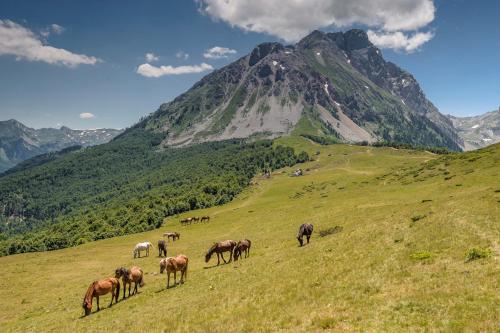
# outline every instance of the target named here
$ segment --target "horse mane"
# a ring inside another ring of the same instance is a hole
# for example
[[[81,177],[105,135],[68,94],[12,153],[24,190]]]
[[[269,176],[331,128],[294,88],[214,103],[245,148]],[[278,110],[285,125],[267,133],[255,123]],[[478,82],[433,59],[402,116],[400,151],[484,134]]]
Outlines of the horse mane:
[[[209,249],[206,254],[206,258],[207,256],[209,260],[211,256],[215,250],[218,246],[219,245],[218,243],[214,243]]]
[[[90,304],[92,301],[92,297],[95,289],[95,285],[99,282],[97,281],[93,281],[89,286],[84,297],[84,301],[83,299],[84,305],[90,298]]]

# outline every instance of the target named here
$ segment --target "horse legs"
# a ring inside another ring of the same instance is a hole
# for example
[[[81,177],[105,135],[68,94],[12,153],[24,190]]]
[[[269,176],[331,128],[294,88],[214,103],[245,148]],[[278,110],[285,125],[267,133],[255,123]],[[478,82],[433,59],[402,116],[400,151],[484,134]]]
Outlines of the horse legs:
[[[176,271],[178,270],[174,270],[174,286],[178,285],[177,284],[176,277]]]
[[[218,264],[217,265],[221,264],[220,263],[220,260],[219,253],[217,253],[218,260]]]
[[[221,259],[225,261],[224,262],[226,265],[227,263],[226,259],[224,259],[224,255],[222,251],[220,254],[220,256],[223,258]]]
[[[232,260],[233,253],[234,247],[232,249],[231,247],[230,254],[229,262],[233,261]]]
[[[131,292],[131,282],[128,282],[128,288],[129,286],[128,291],[128,295],[130,298]]]
[[[100,311],[99,300],[99,296],[96,296],[97,304],[97,311]]]
[[[133,294],[135,295],[137,293],[138,289],[137,285],[139,284],[135,281],[134,280],[135,286],[134,284],[134,289]]]
[[[111,307],[113,303],[113,299],[115,296],[115,288],[113,285],[111,292],[111,297],[112,295],[111,300],[111,301],[109,305],[109,307]]]
[[[167,290],[169,287],[170,273],[171,272],[167,272]]]
[[[310,236],[311,235],[307,235],[307,242],[309,245]]]
[[[126,297],[126,282],[123,278],[122,283],[123,281],[123,299],[127,298]]]

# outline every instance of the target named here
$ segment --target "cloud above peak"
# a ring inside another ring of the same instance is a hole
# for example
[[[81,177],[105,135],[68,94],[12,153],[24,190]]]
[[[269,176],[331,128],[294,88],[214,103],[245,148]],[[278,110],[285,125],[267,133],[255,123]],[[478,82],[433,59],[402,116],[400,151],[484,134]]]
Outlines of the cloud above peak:
[[[86,113],[81,113],[79,114],[79,118],[84,119],[90,119],[95,118],[95,115],[91,113],[85,112]]]
[[[204,58],[211,59],[217,59],[226,58],[230,55],[235,54],[238,52],[236,50],[225,47],[223,47],[215,46],[205,51],[204,55],[203,53]]]
[[[402,50],[408,53],[411,53],[418,49],[420,46],[429,41],[433,38],[434,34],[433,32],[421,32],[415,33],[411,35],[407,35],[401,32],[376,32],[369,30],[367,33],[370,40],[373,44],[381,48],[389,48],[398,51]]]
[[[146,53],[145,56],[146,61],[149,62],[154,62],[159,60],[159,57],[157,56],[153,53]]]
[[[143,76],[156,78],[167,75],[178,75],[185,74],[200,73],[206,71],[213,70],[213,68],[210,64],[203,63],[199,65],[194,65],[182,66],[174,67],[169,65],[167,66],[163,66],[157,67],[147,63],[139,65],[137,69],[137,73]]]
[[[41,41],[39,36],[34,33],[30,30],[10,20],[0,20],[0,55],[10,55],[15,56],[17,60],[39,61],[55,65],[60,65],[73,68],[83,64],[94,65],[102,61],[96,57],[73,53],[67,50],[46,45]],[[52,27],[52,29],[60,29]]]
[[[364,25],[378,31],[389,32],[413,32],[425,27],[435,19],[435,8],[433,0],[400,0],[396,1],[386,0],[296,0],[292,1],[266,0],[239,1],[235,0],[198,0],[200,11],[216,20],[223,21],[234,27],[247,31],[270,34],[289,42],[296,42],[314,29],[330,27],[348,27],[354,25]]]

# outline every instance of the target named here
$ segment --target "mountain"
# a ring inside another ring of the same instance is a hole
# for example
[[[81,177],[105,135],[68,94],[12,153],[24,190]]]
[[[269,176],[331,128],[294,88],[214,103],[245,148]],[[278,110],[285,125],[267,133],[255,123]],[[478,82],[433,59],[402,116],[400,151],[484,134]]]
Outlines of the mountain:
[[[498,110],[489,112],[478,116],[468,117],[457,117],[449,115],[448,117],[452,122],[458,133],[464,141],[464,150],[471,150],[481,148],[496,143],[500,142],[500,107]]]
[[[28,127],[17,121],[13,120],[0,121],[0,173],[23,161],[38,155],[61,150],[73,146],[91,146],[106,143],[122,132],[122,130],[110,129],[74,130],[64,126],[59,129],[51,128],[34,129]]]
[[[277,43],[266,43],[258,45],[250,54],[204,77],[190,89],[172,101],[161,105],[157,110],[135,126],[167,134],[163,145],[180,146],[199,142],[221,140],[232,138],[265,137],[271,138],[296,133],[322,137],[333,137],[345,142],[376,141],[394,141],[426,146],[440,146],[459,151],[464,144],[449,119],[440,113],[432,103],[428,101],[414,77],[394,64],[384,60],[379,49],[372,44],[364,31],[355,29],[346,32],[328,33],[315,31],[294,45],[287,46]]]

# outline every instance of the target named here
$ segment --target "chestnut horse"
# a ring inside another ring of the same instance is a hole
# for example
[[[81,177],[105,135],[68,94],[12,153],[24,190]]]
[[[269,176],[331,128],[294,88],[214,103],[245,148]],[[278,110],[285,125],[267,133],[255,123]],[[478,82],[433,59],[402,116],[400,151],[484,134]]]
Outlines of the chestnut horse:
[[[111,292],[112,296],[111,301],[108,307],[111,307],[113,303],[113,298],[117,304],[120,290],[120,284],[119,279],[110,277],[105,279],[92,282],[88,288],[84,297],[82,306],[85,312],[86,316],[90,314],[92,310],[92,304],[94,296],[97,300],[97,311],[101,310],[100,309],[99,304],[99,297],[107,294]]]
[[[181,272],[181,277],[179,283],[183,284],[185,279],[187,279],[188,257],[181,254],[177,256],[165,258],[160,261],[160,273],[163,274],[166,269],[167,277],[167,289],[169,288],[170,274],[173,273],[174,275],[174,285],[178,284],[177,283],[176,278],[176,272],[179,271]]]
[[[159,257],[162,257],[164,253],[165,258],[167,255],[167,246],[165,240],[158,240],[158,243]]]
[[[202,216],[201,218],[201,222],[205,222],[203,221],[209,222],[210,220],[210,216]]]
[[[220,258],[221,256],[225,264],[226,263],[227,263],[223,256],[223,252],[230,252],[230,256],[229,261],[230,263],[232,260],[232,254],[234,249],[237,244],[234,240],[227,240],[221,242],[215,243],[211,246],[205,256],[205,262],[208,263],[211,257],[214,252],[216,253],[218,258],[218,262],[217,265],[221,264],[220,263]]]
[[[251,241],[247,239],[243,239],[245,240],[240,240],[237,244],[234,250],[234,260],[237,261],[239,257],[243,257],[242,256],[243,251],[245,253],[245,257],[246,259],[249,255],[251,245]]]
[[[163,235],[163,237],[167,237],[167,239],[168,241],[171,237],[174,242],[176,239],[180,239],[180,233],[176,232],[165,232]]]
[[[145,284],[143,277],[143,272],[141,268],[134,265],[131,269],[127,269],[123,267],[117,268],[115,271],[115,278],[119,279],[121,276],[123,284],[123,299],[125,299],[126,287],[128,283],[128,295],[130,298],[131,292],[131,285],[134,281],[134,289],[132,294],[136,294],[138,290],[138,285],[142,288]]]
[[[307,239],[307,243],[309,243],[310,238],[313,231],[313,225],[308,223],[305,223],[300,226],[298,236],[297,234],[297,239],[299,242],[301,247],[302,245],[303,247],[303,236],[305,235]]]
[[[185,218],[180,220],[181,224],[187,225],[185,224],[191,224],[191,223],[193,220],[193,218],[191,217],[187,218]]]

